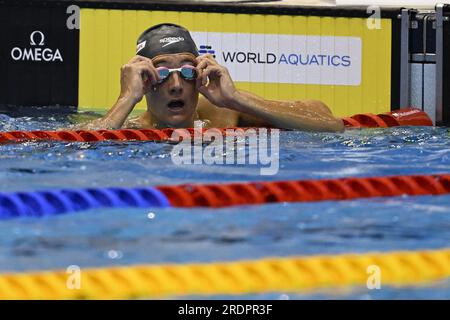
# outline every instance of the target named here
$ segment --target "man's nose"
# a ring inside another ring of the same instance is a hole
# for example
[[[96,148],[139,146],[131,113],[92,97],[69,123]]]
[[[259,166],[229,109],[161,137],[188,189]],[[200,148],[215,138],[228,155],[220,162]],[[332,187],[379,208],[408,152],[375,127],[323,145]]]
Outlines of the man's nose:
[[[171,94],[178,94],[182,93],[183,89],[181,76],[180,76],[178,72],[174,72],[171,75],[170,79],[169,77],[169,89]]]

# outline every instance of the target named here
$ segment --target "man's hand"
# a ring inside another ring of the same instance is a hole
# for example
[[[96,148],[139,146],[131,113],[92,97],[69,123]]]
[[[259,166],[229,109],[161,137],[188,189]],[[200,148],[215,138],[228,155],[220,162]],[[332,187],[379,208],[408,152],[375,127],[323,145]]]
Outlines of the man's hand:
[[[121,90],[119,98],[110,110],[101,118],[84,124],[78,129],[87,129],[91,130],[96,129],[117,129],[121,128],[127,118],[137,103],[141,101],[144,95],[150,90],[152,86],[156,85],[160,78],[151,60],[147,58],[139,56],[135,56],[126,64],[121,67]]]
[[[121,71],[121,91],[119,99],[122,98],[131,98],[135,104],[141,101],[144,95],[150,90],[152,86],[156,85],[159,79],[159,75],[150,58],[139,56],[134,56],[128,63],[122,66]]]
[[[237,92],[232,79],[227,69],[219,64],[209,53],[196,58],[197,60],[197,65],[196,67],[198,76],[196,82],[196,86],[200,93],[204,95],[210,102],[219,107],[224,107],[233,108],[234,104],[234,100]]]

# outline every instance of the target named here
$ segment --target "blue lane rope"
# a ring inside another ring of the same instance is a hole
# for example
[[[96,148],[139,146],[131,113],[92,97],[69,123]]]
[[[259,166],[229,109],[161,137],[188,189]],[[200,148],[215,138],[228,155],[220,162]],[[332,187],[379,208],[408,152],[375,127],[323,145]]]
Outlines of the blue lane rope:
[[[55,215],[97,208],[112,208],[135,207],[143,208],[158,207],[162,208],[170,206],[169,200],[162,192],[155,188],[151,187],[145,187],[129,189],[114,187],[116,188],[63,189],[57,190],[5,193],[0,193],[0,219],[7,219],[19,217],[38,217]]]

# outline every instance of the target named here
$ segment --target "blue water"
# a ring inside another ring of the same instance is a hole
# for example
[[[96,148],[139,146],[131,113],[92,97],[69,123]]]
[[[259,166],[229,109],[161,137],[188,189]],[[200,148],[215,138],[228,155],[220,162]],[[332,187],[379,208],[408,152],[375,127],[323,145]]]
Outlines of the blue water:
[[[382,198],[338,202],[286,203],[218,209],[104,209],[37,219],[31,218],[0,221],[0,271],[25,271],[64,268],[74,264],[83,267],[115,266],[142,263],[177,263],[223,261],[263,258],[269,256],[289,256],[376,251],[438,249],[450,246],[450,196],[434,196]],[[171,160],[172,145],[152,142],[110,142],[88,143],[36,142],[0,145],[0,191],[38,190],[67,187],[133,186],[205,182],[272,180],[410,174],[450,173],[450,142],[448,128],[403,127],[386,129],[349,130],[343,134],[292,132],[282,132],[280,136],[280,171],[274,176],[260,176],[260,167],[253,165],[190,165],[174,166]],[[331,289],[323,291],[298,293],[273,293],[226,298],[301,299],[450,299],[450,284],[448,280],[422,286],[396,288],[383,285],[381,291],[362,288]],[[53,129],[67,125],[66,118],[11,118],[0,114],[0,131],[20,130]]]

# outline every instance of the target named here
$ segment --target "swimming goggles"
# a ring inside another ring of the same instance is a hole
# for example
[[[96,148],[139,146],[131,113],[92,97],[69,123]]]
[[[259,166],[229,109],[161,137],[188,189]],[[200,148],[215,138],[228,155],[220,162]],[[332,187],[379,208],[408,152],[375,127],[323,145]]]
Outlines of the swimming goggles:
[[[174,69],[170,69],[166,67],[160,67],[156,68],[157,71],[159,75],[160,79],[158,82],[159,84],[163,82],[169,77],[172,72],[180,72],[181,75],[183,79],[188,80],[195,80],[197,77],[197,73],[195,67],[191,65],[184,65],[179,68]]]

